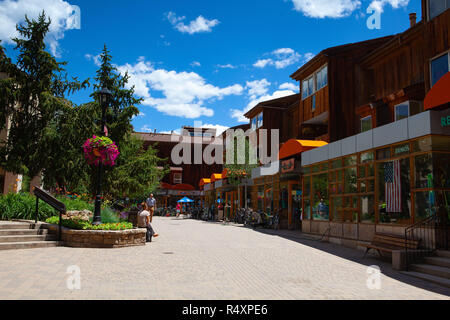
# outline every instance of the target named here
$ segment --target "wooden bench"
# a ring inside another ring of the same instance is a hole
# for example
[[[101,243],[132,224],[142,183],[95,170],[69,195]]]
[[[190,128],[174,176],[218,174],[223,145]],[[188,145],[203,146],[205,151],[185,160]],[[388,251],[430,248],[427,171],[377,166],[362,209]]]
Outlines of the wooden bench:
[[[372,249],[377,250],[381,257],[381,251],[391,253],[396,250],[404,250],[406,244],[409,249],[417,250],[419,246],[420,240],[408,239],[407,244],[404,237],[398,235],[394,235],[379,233],[375,233],[374,237],[370,244],[361,243],[359,245],[367,248],[363,258],[365,257],[368,252]]]

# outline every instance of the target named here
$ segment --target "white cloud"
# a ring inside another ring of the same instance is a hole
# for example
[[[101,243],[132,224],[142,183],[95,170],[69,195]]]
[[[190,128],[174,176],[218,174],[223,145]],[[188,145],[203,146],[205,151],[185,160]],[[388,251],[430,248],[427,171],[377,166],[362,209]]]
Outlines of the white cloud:
[[[204,125],[203,123],[202,128],[205,128],[216,129],[216,136],[218,136],[224,132],[225,131],[229,129],[229,127],[221,125],[205,124]]]
[[[287,89],[287,90],[298,91],[299,89],[297,85],[293,83],[287,82],[282,84],[279,87],[280,90]]]
[[[248,119],[243,115],[253,108],[261,102],[279,98],[291,95],[296,93],[285,86],[281,87],[276,91],[271,94],[268,94],[271,83],[265,79],[261,80],[257,80],[246,83],[246,87],[249,101],[247,105],[243,110],[235,109],[230,109],[231,117],[236,119],[239,122],[248,122]]]
[[[221,65],[220,64],[216,66],[219,68],[226,69],[234,69],[237,67],[231,64],[229,64]]]
[[[0,2],[0,19],[1,23],[0,34],[0,39],[8,43],[12,44],[11,38],[20,37],[16,29],[16,24],[20,24],[24,22],[25,14],[31,19],[37,19],[40,13],[44,10],[48,19],[50,16],[51,24],[46,39],[46,41],[50,48],[50,52],[59,58],[59,46],[58,41],[64,38],[64,33],[68,30],[81,28],[79,7],[62,0],[5,0]]]
[[[400,7],[404,7],[408,5],[409,4],[409,0],[373,0],[369,6],[370,9],[374,9],[376,11],[383,12],[383,9],[386,4],[390,4],[394,9],[396,9]]]
[[[303,55],[296,52],[290,48],[281,48],[271,52],[270,55],[273,57],[265,59],[260,59],[252,65],[257,68],[263,68],[267,66],[273,66],[278,69],[283,69],[302,60],[304,61],[310,59],[311,53],[307,53]]]
[[[196,61],[193,61],[190,65],[193,67],[200,67],[201,66],[200,62]]]
[[[340,18],[345,17],[350,15],[357,9],[361,6],[361,1],[357,0],[292,0],[295,10],[302,12],[305,16],[315,18]]]
[[[182,21],[186,19],[186,16],[179,17],[173,12],[169,12],[166,16],[168,20],[179,32],[192,34],[204,32],[211,32],[213,28],[221,22],[217,19],[209,20],[200,15],[194,20],[193,20],[187,25]]]
[[[117,66],[118,70],[123,74],[128,71],[130,77],[129,86],[135,86],[135,93],[145,99],[142,104],[153,107],[159,111],[168,115],[189,118],[197,118],[203,116],[213,116],[215,111],[204,106],[205,102],[216,99],[221,99],[226,96],[231,95],[240,95],[243,91],[243,87],[237,84],[222,88],[206,83],[205,79],[198,74],[193,72],[182,72],[170,71],[162,69],[155,69],[151,63],[141,59],[134,65],[128,64]]]
[[[101,65],[100,54],[97,55],[85,54],[85,58],[90,61],[94,61],[93,62],[96,66],[100,66]]]
[[[261,96],[266,94],[271,83],[265,79],[265,78],[261,80],[249,81],[246,82],[246,89],[248,89],[248,94],[250,97],[250,99],[256,99],[257,96]]]
[[[151,128],[150,129],[146,123],[145,125],[141,127],[140,131],[143,132],[152,132],[155,130]]]

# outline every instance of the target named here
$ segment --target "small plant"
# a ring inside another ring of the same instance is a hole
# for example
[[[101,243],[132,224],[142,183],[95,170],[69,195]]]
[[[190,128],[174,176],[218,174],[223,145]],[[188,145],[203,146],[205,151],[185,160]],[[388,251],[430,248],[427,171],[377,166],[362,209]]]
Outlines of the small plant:
[[[94,135],[92,138],[86,140],[83,146],[85,159],[87,160],[89,164],[97,166],[101,163],[107,166],[114,166],[117,158],[119,154],[118,148],[112,140],[107,137],[98,137]]]
[[[79,230],[109,230],[113,231],[134,229],[132,223],[125,222],[111,223],[106,223],[98,225],[93,225],[89,222],[81,220],[74,220],[62,219],[62,226],[70,229]],[[59,224],[59,217],[55,216],[48,218],[45,222],[52,224]]]

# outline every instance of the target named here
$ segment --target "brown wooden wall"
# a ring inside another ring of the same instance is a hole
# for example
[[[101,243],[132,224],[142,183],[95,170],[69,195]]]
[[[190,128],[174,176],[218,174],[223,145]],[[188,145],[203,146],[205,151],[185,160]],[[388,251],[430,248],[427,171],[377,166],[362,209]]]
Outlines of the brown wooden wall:
[[[194,164],[193,151],[193,145],[192,148],[192,155],[191,164],[186,164],[178,165],[174,164],[171,160],[171,156],[172,148],[177,144],[173,142],[159,142],[157,143],[146,143],[144,146],[145,149],[149,144],[153,145],[158,151],[158,156],[161,158],[167,158],[169,166],[175,167],[179,167],[183,168],[182,175],[183,179],[183,183],[190,184],[199,190],[199,181],[203,178],[208,178],[214,173],[221,173],[223,170],[223,166],[219,164],[208,165],[204,164]],[[164,177],[162,182],[172,183],[170,174],[168,174]],[[203,145],[203,151],[206,146],[207,145]]]
[[[324,112],[329,111],[329,88],[330,87],[326,86],[321,89],[309,97],[308,97],[300,102],[299,123],[302,123],[311,119],[323,113]],[[312,108],[312,102],[313,96],[316,96],[316,107],[313,113]]]

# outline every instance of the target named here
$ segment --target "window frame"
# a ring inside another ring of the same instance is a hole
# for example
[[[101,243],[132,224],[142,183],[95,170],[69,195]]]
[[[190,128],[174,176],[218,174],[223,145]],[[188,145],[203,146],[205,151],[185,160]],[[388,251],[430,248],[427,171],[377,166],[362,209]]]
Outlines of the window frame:
[[[360,133],[362,133],[373,129],[373,116],[371,115],[370,115],[360,118]],[[368,130],[362,131],[363,125],[362,127],[363,120],[369,119],[367,118],[370,118],[371,126],[372,127]]]
[[[428,21],[430,21],[434,19],[443,13],[450,8],[450,0],[445,0],[446,2],[446,6],[447,8],[443,11],[438,14],[432,18],[431,19],[430,10],[430,0],[427,0],[426,3],[427,9],[427,17]]]
[[[430,70],[429,74],[430,84],[430,88],[432,88],[434,86],[432,76],[432,63],[433,61],[438,59],[444,56],[445,55],[447,55],[448,69],[449,71],[447,72],[450,72],[450,50],[447,51],[436,56],[431,58],[429,61],[429,66]]]
[[[301,81],[301,90],[302,100],[304,100],[310,97],[320,90],[328,86],[328,63],[326,63],[319,68],[308,77],[306,78]],[[324,70],[325,68],[327,69],[326,82],[326,84],[322,87],[318,88],[317,81],[317,76],[320,72]],[[305,87],[304,83],[309,81],[309,80],[313,79],[312,92],[305,96],[304,95],[304,91]]]

